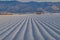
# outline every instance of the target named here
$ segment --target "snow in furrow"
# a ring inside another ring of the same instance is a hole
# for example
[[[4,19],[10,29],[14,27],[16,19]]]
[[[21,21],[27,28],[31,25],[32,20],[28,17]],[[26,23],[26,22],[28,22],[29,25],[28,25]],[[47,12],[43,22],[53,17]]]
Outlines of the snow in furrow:
[[[53,27],[54,27],[60,30],[60,26],[56,24],[60,24],[60,20],[59,21],[58,20],[56,20],[57,18],[55,18],[54,15],[53,18],[51,17],[50,18],[47,16],[47,18],[41,18],[40,20],[44,20],[44,22],[45,22],[51,25],[53,25]],[[58,21],[58,23],[56,21]],[[55,18],[55,19],[54,18]],[[59,18],[58,19],[59,19]],[[55,21],[56,20],[56,21]],[[52,22],[51,22],[52,21]]]
[[[57,40],[55,38],[51,36],[41,24],[37,21],[36,20],[35,18],[35,23],[38,25],[39,29],[45,40]],[[46,27],[47,27],[47,26],[46,25]]]
[[[24,36],[24,40],[34,40],[34,38],[32,32],[32,28],[31,19],[29,15],[28,20],[28,22],[25,34]]]
[[[0,35],[10,28],[12,28],[12,26],[13,26],[19,22],[20,20],[16,22],[13,22],[8,26],[4,29],[4,27],[2,31],[0,29]],[[13,20],[12,19],[12,21],[13,21]]]
[[[24,36],[26,29],[28,21],[28,18],[26,18],[26,20],[22,25],[20,30],[19,28],[19,32],[18,32],[13,40],[24,40]]]
[[[10,26],[15,23],[17,23],[14,21],[17,21],[17,17],[16,19],[12,20],[14,19],[7,19],[10,21],[5,22],[5,26],[4,24],[1,28],[0,26],[0,31],[1,31],[7,28],[9,27],[7,26]],[[6,23],[7,23],[7,24],[6,25]],[[0,33],[1,33],[2,32],[0,32]]]
[[[8,21],[9,23],[11,19],[9,18],[2,18],[4,19],[0,19],[0,23],[1,21],[0,26],[0,30],[1,28],[2,27],[3,27],[8,24]],[[2,24],[3,24],[4,25],[2,25]]]
[[[48,28],[50,28],[56,32],[56,33],[60,34],[60,30],[56,28],[54,27],[56,26],[51,25],[48,23],[44,21],[40,20],[37,21],[41,21],[48,26],[50,27]]]
[[[59,40],[60,40],[60,35],[59,35],[54,31],[50,28],[48,27],[46,23],[44,25],[44,23],[40,21],[40,24],[44,26],[42,27],[44,27],[46,31],[49,31],[47,32],[55,38]]]
[[[18,16],[15,15],[13,16],[14,15],[10,16],[0,16],[0,40],[60,40],[60,15],[56,16],[56,15],[47,14],[41,15],[35,15],[37,14],[33,15],[34,14],[30,15],[29,14],[24,16],[23,15],[21,16],[16,15]]]
[[[17,20],[19,18],[15,17],[11,17],[7,16],[9,17],[3,18],[3,20],[1,22],[0,27],[0,31],[3,27],[4,28],[10,25],[10,23],[14,23],[16,19]],[[14,19],[14,20],[13,21],[13,19]],[[6,21],[5,22],[5,20],[6,20]],[[3,21],[4,21],[4,22],[3,23]]]
[[[11,28],[9,28],[2,33],[0,35],[0,39],[2,39],[8,35],[15,27],[16,29],[16,27],[20,21],[23,21],[21,20],[19,21],[18,21],[14,24],[12,26],[8,26]]]
[[[13,39],[21,28],[23,24],[26,20],[25,18],[22,20],[18,23],[17,22],[16,28],[11,31],[3,40],[9,40],[7,39],[12,40],[13,40]],[[25,20],[24,21],[24,19],[25,19]]]
[[[44,40],[44,39],[40,32],[39,31],[39,30],[33,19],[32,20],[32,28],[34,39],[35,40]]]
[[[59,34],[60,34],[60,30],[47,23],[43,22],[45,24],[54,31]]]

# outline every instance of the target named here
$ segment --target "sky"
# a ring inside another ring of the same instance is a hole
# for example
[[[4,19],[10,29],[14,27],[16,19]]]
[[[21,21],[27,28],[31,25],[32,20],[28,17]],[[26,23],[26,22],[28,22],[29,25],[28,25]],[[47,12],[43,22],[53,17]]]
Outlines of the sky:
[[[32,1],[39,2],[60,2],[60,0],[0,0],[1,1],[17,1],[28,2]]]

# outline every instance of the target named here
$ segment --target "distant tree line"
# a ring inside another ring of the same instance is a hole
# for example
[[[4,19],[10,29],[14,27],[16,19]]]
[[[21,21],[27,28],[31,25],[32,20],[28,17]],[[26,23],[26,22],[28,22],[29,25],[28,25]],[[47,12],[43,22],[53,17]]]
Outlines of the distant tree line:
[[[0,15],[14,15],[12,13],[4,12],[0,12]]]

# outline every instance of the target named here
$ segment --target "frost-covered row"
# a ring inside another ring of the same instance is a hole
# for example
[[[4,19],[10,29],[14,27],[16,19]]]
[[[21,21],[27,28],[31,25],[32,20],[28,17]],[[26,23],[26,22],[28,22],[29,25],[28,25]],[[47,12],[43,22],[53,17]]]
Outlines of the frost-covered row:
[[[47,14],[43,15],[32,15],[18,16],[0,16],[0,40],[60,40],[60,15],[57,16],[52,14],[46,15]]]

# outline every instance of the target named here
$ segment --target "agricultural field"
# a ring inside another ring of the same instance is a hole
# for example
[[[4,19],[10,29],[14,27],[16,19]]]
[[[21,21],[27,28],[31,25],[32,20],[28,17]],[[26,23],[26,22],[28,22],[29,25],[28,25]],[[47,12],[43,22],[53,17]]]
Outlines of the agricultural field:
[[[43,14],[39,15],[35,14],[31,14],[19,15],[0,15],[0,40],[60,40],[60,14],[59,13],[55,13],[53,14]]]

